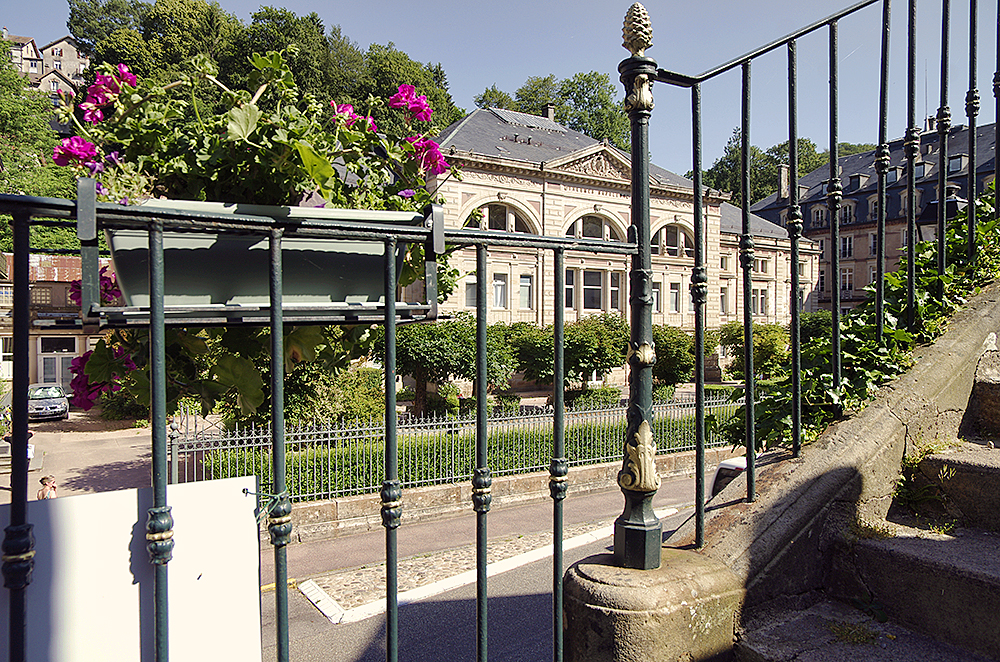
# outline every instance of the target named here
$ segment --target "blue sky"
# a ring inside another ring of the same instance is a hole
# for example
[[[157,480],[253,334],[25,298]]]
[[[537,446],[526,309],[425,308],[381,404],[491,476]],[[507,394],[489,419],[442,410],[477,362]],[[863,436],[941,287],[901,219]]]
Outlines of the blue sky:
[[[418,61],[443,63],[456,105],[472,110],[474,96],[494,84],[512,94],[528,76],[554,74],[561,79],[581,71],[597,70],[608,74],[617,87],[617,65],[628,53],[621,47],[621,25],[630,1],[584,0],[567,1],[507,0],[500,2],[456,0],[337,2],[314,0],[283,0],[280,4],[300,15],[316,11],[328,27],[339,24],[346,35],[361,46],[391,42]],[[828,15],[850,0],[825,5],[797,0],[713,0],[696,2],[645,1],[652,20],[654,47],[647,52],[663,68],[696,75]],[[840,23],[840,129],[841,141],[876,142],[880,5],[875,5]],[[691,168],[690,92],[658,84],[653,88],[656,104],[649,132],[653,162],[682,174]],[[752,65],[752,142],[764,148],[787,139],[786,56],[783,49]],[[828,145],[827,30],[803,39],[799,47],[799,132],[824,148]],[[705,167],[720,155],[733,129],[740,124],[740,73],[736,70],[703,86]],[[922,47],[918,54],[917,115],[934,114],[939,104],[940,0],[918,0],[918,20]],[[0,9],[0,20],[13,34],[34,36],[40,45],[66,34],[67,0],[33,0]],[[893,6],[891,88],[889,138],[900,137],[905,129],[905,74],[906,4],[898,0]],[[950,102],[954,124],[965,123],[964,99],[968,84],[968,61],[963,52],[968,42],[968,3],[953,3]],[[979,88],[982,102],[979,124],[995,121],[992,78],[995,65],[996,3],[980,2]],[[223,8],[246,21],[260,5],[259,0],[219,0]]]

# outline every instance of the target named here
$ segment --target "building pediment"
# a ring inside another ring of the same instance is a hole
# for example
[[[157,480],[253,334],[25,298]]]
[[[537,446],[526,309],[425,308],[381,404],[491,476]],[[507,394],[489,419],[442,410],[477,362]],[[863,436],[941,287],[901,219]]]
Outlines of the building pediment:
[[[545,164],[547,170],[573,175],[626,182],[631,182],[631,166],[628,160],[624,158],[616,151],[602,144],[582,150]]]

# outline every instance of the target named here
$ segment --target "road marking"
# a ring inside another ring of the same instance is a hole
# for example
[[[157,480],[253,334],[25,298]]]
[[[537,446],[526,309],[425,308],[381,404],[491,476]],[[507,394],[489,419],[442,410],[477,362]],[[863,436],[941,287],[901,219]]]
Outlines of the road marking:
[[[310,600],[318,610],[326,616],[331,623],[335,624],[340,623],[343,618],[345,611],[340,605],[312,580],[308,580],[299,585],[299,588],[306,598]]]
[[[380,600],[344,610],[314,582],[310,580],[299,586],[308,599],[334,624],[357,622],[384,613],[386,608],[385,600]],[[474,569],[398,594],[397,601],[399,607],[438,595],[477,582],[477,571]],[[553,544],[545,546],[487,565],[487,577],[491,577],[552,556]],[[567,551],[608,537],[613,535],[613,524],[563,541],[563,550]],[[679,513],[677,508],[654,510],[657,517],[661,519]],[[335,605],[339,612],[331,608],[330,614],[319,603]],[[310,593],[305,593],[307,585]]]

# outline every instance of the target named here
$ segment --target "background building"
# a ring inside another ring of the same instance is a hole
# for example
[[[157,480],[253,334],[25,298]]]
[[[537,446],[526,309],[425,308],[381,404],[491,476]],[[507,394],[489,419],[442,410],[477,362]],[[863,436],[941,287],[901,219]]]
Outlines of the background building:
[[[874,150],[839,158],[839,167],[844,198],[839,213],[839,246],[830,246],[830,221],[826,198],[830,166],[823,166],[797,181],[805,235],[817,243],[821,252],[817,286],[819,306],[830,309],[832,287],[840,287],[842,310],[850,309],[865,300],[864,288],[874,282],[877,272],[876,234],[877,194],[876,152]],[[894,270],[905,253],[907,244],[907,192],[906,161],[902,138],[889,142],[890,166],[887,176],[887,197],[885,251],[887,272]],[[920,148],[915,167],[917,239],[929,240],[935,238],[937,193],[940,137],[931,118],[920,135]],[[967,127],[959,125],[950,129],[948,139],[947,180],[957,186],[959,198],[969,198],[970,133]],[[994,125],[977,127],[977,162],[975,180],[980,194],[995,178]],[[750,207],[754,213],[776,224],[785,225],[789,192],[787,187]],[[831,250],[838,250],[839,274],[830,273]]]
[[[479,109],[444,130],[438,139],[448,162],[462,167],[462,181],[453,178],[430,182],[444,196],[446,224],[451,227],[475,226],[487,230],[625,241],[630,223],[631,168],[629,154],[558,124],[553,119],[493,108]],[[554,322],[553,300],[564,304],[567,322],[588,314],[626,311],[628,298],[628,259],[624,256],[599,257],[566,251],[565,291],[556,297],[551,253],[516,248],[490,251],[487,274],[477,274],[474,250],[464,250],[451,259],[462,275],[455,293],[444,305],[446,312],[474,308],[477,277],[488,278],[490,323],[524,321],[544,325]],[[693,189],[691,181],[653,165],[651,169],[651,223],[653,263],[654,324],[666,324],[694,330],[694,307],[690,295],[690,275],[694,264]],[[709,295],[706,313],[707,326],[713,329],[730,320],[743,320],[738,253],[741,210],[725,202],[727,196],[709,190],[703,207],[706,227]],[[786,230],[759,217],[752,216],[752,231],[756,246],[752,300],[755,317],[763,322],[786,323],[790,320],[791,262]],[[802,300],[805,311],[818,307],[812,292],[818,275],[819,247],[809,240],[801,242]]]

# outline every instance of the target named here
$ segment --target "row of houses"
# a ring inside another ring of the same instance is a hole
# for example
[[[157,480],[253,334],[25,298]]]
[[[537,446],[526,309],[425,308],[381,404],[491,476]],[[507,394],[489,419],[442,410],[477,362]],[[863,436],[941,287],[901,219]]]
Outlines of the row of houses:
[[[90,64],[90,59],[81,53],[73,36],[67,35],[45,45],[38,46],[34,38],[10,34],[5,26],[0,34],[2,40],[10,43],[10,57],[15,68],[26,77],[32,87],[48,92],[56,99],[61,91],[77,93],[84,82],[84,75]]]

